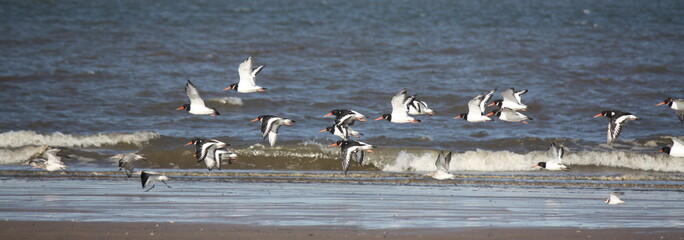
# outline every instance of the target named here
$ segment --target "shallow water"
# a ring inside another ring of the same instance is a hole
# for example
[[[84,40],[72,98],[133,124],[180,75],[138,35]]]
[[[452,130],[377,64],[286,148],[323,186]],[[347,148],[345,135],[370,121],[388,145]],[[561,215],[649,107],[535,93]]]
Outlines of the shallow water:
[[[649,184],[618,180],[592,181],[595,185],[558,185],[547,179],[550,185],[540,186],[526,184],[512,185],[504,183],[486,184],[476,176],[465,176],[454,181],[430,181],[418,175],[404,174],[372,176],[372,172],[351,176],[322,172],[232,172],[194,174],[187,171],[166,173],[172,178],[168,183],[173,188],[167,188],[161,183],[147,193],[142,191],[138,178],[125,179],[113,173],[93,175],[88,172],[69,172],[65,174],[48,174],[33,171],[40,176],[26,177],[32,173],[2,171],[0,178],[0,219],[13,220],[158,222],[195,222],[287,226],[305,226],[322,225],[371,229],[488,227],[559,227],[606,228],[684,227],[681,186],[676,190],[650,188]],[[602,199],[615,190],[624,191],[625,205],[606,205]]]

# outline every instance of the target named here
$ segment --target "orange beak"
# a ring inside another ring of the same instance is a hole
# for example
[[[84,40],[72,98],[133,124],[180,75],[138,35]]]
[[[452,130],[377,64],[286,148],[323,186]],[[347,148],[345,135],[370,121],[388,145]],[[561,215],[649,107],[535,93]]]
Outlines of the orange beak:
[[[602,116],[602,113],[595,115],[594,118]]]
[[[259,118],[256,118],[254,119],[250,121],[253,122],[259,121]]]
[[[487,114],[484,116],[489,116],[494,115],[494,112],[491,112]]]
[[[532,168],[539,167],[539,165],[537,164],[533,166],[532,167]]]
[[[184,146],[192,145],[193,144],[192,140],[191,142],[186,143]]]
[[[487,105],[488,106],[492,106],[497,105],[493,102]]]
[[[377,122],[377,120],[381,120],[385,117],[380,117],[375,119]]]
[[[373,151],[369,149],[364,151],[371,153],[373,152]]]
[[[334,147],[339,145],[337,143],[333,143],[333,144],[327,146],[330,147]]]
[[[462,118],[461,116],[456,116],[458,117],[454,117],[455,119]]]
[[[323,116],[326,117],[333,115],[332,113],[329,113],[325,115]]]
[[[322,129],[324,130],[320,130],[319,132],[325,132],[329,130],[326,129]]]
[[[356,119],[362,122],[364,122],[368,121],[364,118],[358,118]]]
[[[232,86],[230,86],[228,87],[222,90],[224,90],[224,91],[232,89]]]
[[[661,148],[658,152],[664,152]]]
[[[183,106],[180,107],[175,110],[181,110],[186,108]]]
[[[656,105],[657,106],[658,106],[666,104],[666,102],[662,102]]]

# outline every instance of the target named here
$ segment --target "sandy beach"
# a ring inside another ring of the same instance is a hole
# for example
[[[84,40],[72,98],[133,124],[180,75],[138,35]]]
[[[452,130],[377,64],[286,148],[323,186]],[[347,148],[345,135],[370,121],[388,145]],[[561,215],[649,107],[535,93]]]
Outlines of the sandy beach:
[[[619,239],[623,240],[666,239],[684,239],[684,229],[663,228],[597,229],[559,228],[473,228],[374,230],[347,228],[342,228],[331,226],[299,227],[265,226],[238,225],[232,224],[160,223],[87,222],[72,222],[9,221],[0,223],[0,239],[33,239],[37,240],[50,239],[227,239],[329,239],[333,240],[340,239],[466,239],[472,240],[485,239],[590,239]]]

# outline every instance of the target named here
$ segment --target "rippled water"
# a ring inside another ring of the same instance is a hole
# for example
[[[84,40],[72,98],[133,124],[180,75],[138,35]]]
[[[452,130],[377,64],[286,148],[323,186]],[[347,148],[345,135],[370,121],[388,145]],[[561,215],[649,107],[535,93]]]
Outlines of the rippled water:
[[[320,170],[338,170],[337,153],[323,147],[336,139],[331,134],[317,132],[333,122],[322,116],[334,108],[351,108],[373,118],[390,111],[390,97],[404,87],[430,104],[438,116],[420,116],[421,124],[395,124],[384,121],[361,122],[354,127],[365,134],[361,140],[389,149],[368,155],[373,169],[391,171],[429,171],[435,150],[457,150],[454,170],[526,171],[527,166],[543,159],[535,151],[545,151],[550,141],[561,141],[568,149],[568,165],[609,167],[621,173],[624,169],[684,172],[683,161],[655,153],[659,147],[670,144],[669,136],[681,136],[683,127],[668,107],[654,106],[668,96],[682,98],[684,79],[684,12],[681,1],[536,1],[518,2],[482,1],[431,1],[418,4],[414,1],[180,1],[176,2],[102,1],[5,1],[0,8],[0,105],[0,163],[17,164],[37,154],[42,146],[60,146],[73,157],[72,166],[109,165],[107,157],[119,152],[139,150],[149,155],[152,163],[143,166],[203,168],[192,163],[191,149],[181,147],[191,136],[212,137],[231,143],[249,164],[241,168]],[[523,101],[530,106],[531,124],[496,122],[475,124],[451,118],[467,111],[466,102],[477,94],[493,88],[504,89],[529,89]],[[221,90],[237,80],[237,65],[248,56],[254,56],[255,64],[266,66],[256,80],[270,91],[251,95]],[[281,128],[277,149],[262,148],[258,124],[248,121],[264,113],[295,119],[295,126]],[[591,117],[607,108],[632,112],[643,120],[627,124],[614,147],[604,145],[607,119]],[[174,109],[188,101],[182,89],[187,79],[195,82],[208,104],[223,113],[219,117],[195,116]]]

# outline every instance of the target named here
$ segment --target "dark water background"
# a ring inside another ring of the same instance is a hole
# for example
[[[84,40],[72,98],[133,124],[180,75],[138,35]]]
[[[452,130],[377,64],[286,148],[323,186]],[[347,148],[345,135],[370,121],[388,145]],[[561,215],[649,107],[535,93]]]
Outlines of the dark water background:
[[[451,170],[502,171],[523,171],[541,159],[550,141],[559,141],[568,148],[567,165],[609,167],[614,171],[645,170],[684,172],[682,160],[655,153],[660,146],[671,144],[669,136],[681,136],[683,127],[669,108],[655,105],[667,97],[684,98],[684,2],[675,1],[236,1],[1,1],[0,6],[0,163],[17,164],[39,153],[43,146],[61,147],[72,156],[71,164],[111,165],[105,158],[119,152],[140,151],[148,155],[154,166],[176,168],[203,168],[192,161],[192,150],[181,146],[193,136],[218,138],[232,144],[247,164],[237,168],[321,170],[338,170],[337,152],[324,146],[338,139],[329,134],[317,132],[333,122],[321,116],[336,108],[352,108],[374,119],[390,111],[390,97],[404,87],[430,104],[438,116],[420,116],[421,124],[395,124],[384,121],[357,123],[355,129],[365,134],[360,140],[385,148],[367,156],[375,169],[390,171],[430,170],[437,149],[458,151]],[[522,99],[531,108],[526,114],[535,119],[526,125],[499,121],[475,124],[452,118],[465,111],[469,98],[496,87],[495,99],[508,87],[530,90]],[[266,64],[256,82],[270,91],[263,93],[245,94],[221,90],[238,80],[237,66],[250,55],[257,65]],[[277,149],[262,147],[258,124],[248,121],[264,113],[295,119],[295,126],[281,128]],[[188,101],[182,89],[187,79],[195,82],[207,104],[220,110],[221,117],[196,116],[173,110]],[[629,111],[643,119],[626,125],[615,146],[605,145],[607,119],[591,117],[606,109]]]

